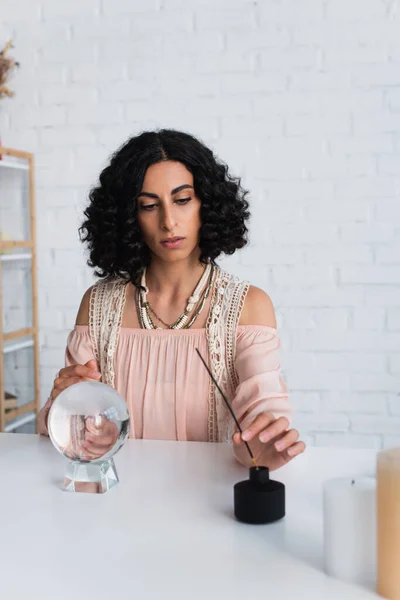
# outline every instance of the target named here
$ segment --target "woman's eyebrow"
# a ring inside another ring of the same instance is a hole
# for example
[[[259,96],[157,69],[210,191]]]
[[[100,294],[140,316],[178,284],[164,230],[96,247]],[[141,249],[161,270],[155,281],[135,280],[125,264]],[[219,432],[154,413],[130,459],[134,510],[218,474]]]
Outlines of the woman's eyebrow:
[[[140,192],[137,197],[138,199],[141,196],[143,196],[155,199],[159,199],[158,195],[152,193],[144,192]]]
[[[179,186],[171,191],[171,195],[174,195],[185,189],[194,189],[192,185],[186,184],[182,184],[184,185]],[[159,195],[152,193],[143,191],[138,194],[137,199],[141,196],[149,197],[150,198],[155,199],[159,199]]]
[[[192,186],[188,184],[184,184],[180,186],[176,188],[175,188],[171,191],[171,195],[172,195],[176,194],[185,189],[194,189],[193,186]]]

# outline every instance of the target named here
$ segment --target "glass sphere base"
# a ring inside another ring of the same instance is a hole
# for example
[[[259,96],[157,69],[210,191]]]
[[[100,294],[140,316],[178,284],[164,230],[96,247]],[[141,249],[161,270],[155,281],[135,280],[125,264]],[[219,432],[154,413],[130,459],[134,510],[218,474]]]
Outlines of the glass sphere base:
[[[113,488],[119,481],[114,461],[111,457],[110,459],[97,463],[90,462],[86,463],[82,463],[70,461],[67,468],[63,485],[63,490],[71,492],[98,493],[102,494]]]

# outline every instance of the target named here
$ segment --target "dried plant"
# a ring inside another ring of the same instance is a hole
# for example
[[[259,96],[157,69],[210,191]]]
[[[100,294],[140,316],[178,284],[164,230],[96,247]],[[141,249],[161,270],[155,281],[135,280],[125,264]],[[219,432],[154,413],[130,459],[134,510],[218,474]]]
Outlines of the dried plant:
[[[15,61],[12,57],[7,56],[9,49],[13,47],[12,43],[13,42],[9,41],[4,48],[0,53],[0,99],[4,97],[11,97],[15,94],[6,86],[8,79],[15,68],[19,66],[19,63]]]

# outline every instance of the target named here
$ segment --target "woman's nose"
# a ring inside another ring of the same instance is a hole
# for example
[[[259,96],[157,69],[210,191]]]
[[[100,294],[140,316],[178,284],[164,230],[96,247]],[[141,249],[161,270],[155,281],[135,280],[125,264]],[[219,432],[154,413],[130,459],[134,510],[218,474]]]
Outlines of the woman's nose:
[[[161,228],[167,231],[173,231],[174,228],[176,224],[173,212],[170,208],[168,208],[161,211],[160,217],[161,223]]]

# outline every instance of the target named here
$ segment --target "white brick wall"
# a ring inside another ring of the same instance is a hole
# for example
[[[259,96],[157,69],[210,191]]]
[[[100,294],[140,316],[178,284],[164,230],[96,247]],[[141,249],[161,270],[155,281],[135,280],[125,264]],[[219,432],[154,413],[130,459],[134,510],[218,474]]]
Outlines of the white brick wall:
[[[40,301],[40,319],[44,348],[42,354],[43,400],[63,359],[64,344],[82,293],[92,280],[75,232],[87,191],[111,152],[130,135],[154,126],[169,126],[189,130],[211,145],[252,192],[253,217],[251,247],[222,263],[268,291],[277,309],[282,338],[284,372],[290,388],[297,422],[308,443],[377,448],[400,443],[400,72],[400,0],[301,0],[148,0],[3,0],[0,40],[15,37],[15,54],[23,65],[12,83],[18,95],[13,99],[0,102],[0,131],[4,143],[36,152]]]

